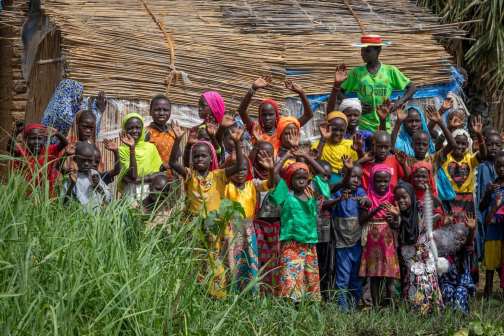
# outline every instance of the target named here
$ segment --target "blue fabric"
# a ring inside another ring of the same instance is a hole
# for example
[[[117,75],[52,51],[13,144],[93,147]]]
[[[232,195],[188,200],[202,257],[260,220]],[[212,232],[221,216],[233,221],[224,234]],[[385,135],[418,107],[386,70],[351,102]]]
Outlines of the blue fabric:
[[[332,184],[339,182],[342,180],[339,174],[337,174],[333,172],[331,175],[331,178],[329,183]]]
[[[50,126],[56,128],[59,132],[65,136],[67,136],[76,114],[80,111],[89,109],[87,101],[85,98],[81,104],[78,103],[79,98],[83,92],[83,84],[74,80],[66,79],[59,83],[41,119],[41,124],[45,126]],[[91,110],[96,117],[96,136],[98,136],[102,115],[96,106],[96,99],[91,108]],[[55,144],[59,142],[56,137],[51,137],[51,144]]]
[[[470,307],[469,294],[468,290],[464,287],[460,287],[454,286],[448,284],[440,285],[442,293],[443,299],[446,306],[454,310],[459,310],[468,315],[470,314]]]
[[[359,131],[359,130],[355,132],[358,133],[362,135],[365,140],[364,141],[363,151],[366,152],[366,148],[371,147],[372,149],[373,145],[371,136],[375,133],[365,130]],[[348,136],[346,133],[343,139],[352,140],[352,136]]]
[[[456,196],[456,194],[448,178],[444,169],[440,168],[437,172],[437,187],[438,197],[443,201],[447,201],[454,200]]]
[[[483,197],[489,182],[493,181],[497,178],[497,174],[495,172],[493,162],[486,161],[482,163],[477,167],[475,168],[476,176],[476,180],[477,184],[475,190],[475,199],[476,209],[477,225],[478,227],[476,235],[477,250],[478,258],[482,261],[484,254],[484,243],[486,239],[486,230],[484,222],[486,217],[490,211],[490,207],[488,207],[482,212],[479,211],[479,206],[480,202]]]
[[[359,277],[359,271],[363,249],[360,240],[352,247],[346,248],[337,248],[335,252],[336,254],[336,280],[335,285],[337,302],[338,306],[346,310],[354,310],[358,308],[358,304],[362,294],[362,285],[364,278]]]
[[[504,240],[504,232],[503,228],[504,222],[504,216],[500,214],[494,214],[495,223],[488,225],[487,228],[486,241],[496,240]],[[504,188],[501,186],[498,192],[491,195],[490,206],[487,208],[488,212],[495,203],[496,198],[498,194],[504,193]],[[502,206],[504,201],[499,205]],[[489,183],[487,186],[488,187]]]
[[[416,156],[412,147],[412,136],[409,135],[404,126],[404,122],[403,122],[401,131],[399,133],[396,140],[395,146],[398,150],[403,151],[407,154],[411,156]],[[405,113],[406,112],[411,109],[415,109],[419,114],[421,119],[422,125],[422,129],[429,133],[428,127],[423,115],[422,111],[417,107],[413,106],[410,106],[405,109]],[[430,146],[427,154],[432,154],[435,152],[435,148],[431,138],[430,141]]]
[[[335,206],[332,212],[332,218],[338,217],[343,218],[359,218],[360,208],[360,203],[352,198],[359,197],[367,197],[366,191],[360,187],[356,189],[358,190],[353,191],[350,197],[346,200],[340,203]],[[342,192],[343,191],[339,190],[331,196],[332,200],[340,198],[342,196]]]

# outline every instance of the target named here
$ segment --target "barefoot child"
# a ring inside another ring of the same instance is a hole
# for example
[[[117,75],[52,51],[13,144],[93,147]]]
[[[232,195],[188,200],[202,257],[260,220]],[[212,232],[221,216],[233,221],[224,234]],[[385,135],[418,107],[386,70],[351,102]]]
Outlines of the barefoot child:
[[[277,186],[269,195],[269,201],[273,204],[281,205],[280,258],[280,274],[278,296],[290,298],[295,301],[299,301],[306,295],[313,300],[320,300],[319,273],[316,249],[315,245],[318,241],[317,226],[316,227],[317,217],[316,200],[305,193],[309,185],[309,168],[305,163],[296,162],[284,167],[284,178],[276,177]],[[319,176],[315,176],[313,180],[319,193],[329,199],[329,188],[326,182]],[[278,174],[283,164],[295,156],[290,152],[286,152],[283,158],[275,164],[275,173]],[[323,174],[323,168],[310,158],[313,166],[316,173]],[[309,158],[306,154],[305,160]]]
[[[84,206],[84,211],[91,213],[100,213],[104,203],[109,203],[112,198],[112,193],[110,189],[101,179],[97,171],[92,168],[94,164],[94,146],[86,142],[81,142],[76,146],[74,160],[79,170],[70,174],[70,180],[65,180],[63,184],[63,196],[64,194],[63,204],[67,203],[72,198],[76,199],[80,204]]]
[[[273,100],[264,100],[259,104],[258,120],[258,124],[263,134],[263,141],[271,143],[275,150],[274,155],[276,156],[281,145],[279,133],[277,129],[280,120],[280,116],[277,105]],[[265,88],[271,84],[272,80],[272,76],[262,76],[255,81],[244,97],[238,109],[241,118],[246,126],[248,132],[251,134],[252,130],[256,124],[252,120],[247,112],[248,107],[253,96],[258,89]],[[304,113],[300,118],[296,120],[299,127],[303,126],[314,116],[308,99],[302,88],[298,84],[287,79],[284,86],[289,90],[299,95],[303,106]],[[255,140],[252,136],[252,144],[255,145]]]
[[[191,216],[195,216],[201,213],[205,218],[210,211],[219,211],[219,207],[221,203],[221,199],[225,194],[225,188],[229,178],[237,173],[244,165],[245,159],[242,151],[237,151],[236,158],[237,164],[224,169],[218,169],[218,161],[213,147],[209,142],[200,141],[193,144],[190,153],[192,161],[191,168],[185,167],[178,162],[176,152],[172,151],[169,163],[171,168],[178,174],[185,179],[188,200],[187,211]],[[226,298],[224,270],[222,263],[225,256],[222,252],[221,240],[225,240],[230,233],[224,232],[225,237],[214,237],[209,232],[207,235],[208,244],[215,242],[214,249],[210,255],[213,263],[208,262],[203,272],[205,273],[209,272],[208,268],[213,264],[212,269],[213,273],[210,279],[210,284],[209,289],[210,293],[220,298]],[[171,126],[176,136],[174,148],[179,148],[184,133],[175,121]],[[231,134],[238,148],[241,137],[245,130],[240,128]]]
[[[430,254],[430,246],[426,224],[423,217],[423,201],[417,201],[414,190],[412,185],[406,182],[401,182],[395,188],[394,192],[395,202],[395,206],[389,203],[386,204],[387,210],[387,218],[391,227],[395,229],[399,229],[400,234],[401,254],[404,261],[403,290],[403,297],[413,309],[418,310],[423,313],[433,312],[436,307],[444,307],[437,279],[438,277],[434,260]]]
[[[359,163],[354,163],[347,157],[343,158],[344,166],[341,172],[342,180],[332,187],[332,191],[336,191],[332,196],[330,201],[324,202],[323,209],[332,209],[333,230],[335,238],[335,265],[336,263],[335,289],[338,294],[338,305],[345,310],[354,310],[358,308],[358,304],[362,294],[362,283],[364,279],[358,275],[361,262],[362,252],[362,246],[361,242],[362,232],[362,227],[366,223],[360,223],[361,212],[367,212],[367,209],[372,206],[371,202],[368,198],[366,192],[360,187],[362,178],[362,168]]]
[[[273,155],[261,150],[258,155],[259,163],[270,173],[267,180],[254,179],[252,175],[252,165],[248,159],[245,163],[235,175],[230,178],[230,183],[227,184],[224,197],[235,201],[241,204],[245,210],[245,219],[242,223],[240,231],[235,233],[235,240],[233,246],[233,253],[236,264],[234,268],[236,268],[235,287],[238,291],[243,291],[253,277],[257,276],[259,269],[257,237],[254,227],[253,220],[255,217],[257,207],[258,193],[272,190],[275,186]],[[234,224],[232,222],[233,231],[235,231]]]
[[[63,151],[68,144],[67,139],[59,132],[55,129],[46,127],[39,124],[32,124],[25,127],[24,136],[25,147],[14,146],[14,138],[9,139],[7,150],[15,157],[25,159],[14,166],[20,167],[26,180],[26,182],[37,188],[41,187],[45,185],[45,180],[49,181],[49,195],[53,197],[54,183],[58,175],[57,163],[60,156],[59,153]],[[59,144],[46,147],[46,141],[47,137],[55,137],[59,140]]]
[[[394,279],[400,279],[399,265],[396,250],[396,239],[394,233],[386,221],[385,203],[389,203],[394,204],[394,195],[391,189],[392,171],[389,167],[383,164],[377,164],[371,170],[369,184],[369,188],[367,194],[370,201],[372,210],[369,212],[363,211],[360,215],[360,224],[370,223],[364,227],[362,238],[363,250],[359,274],[362,277],[371,277],[371,293],[373,304],[376,308],[379,304],[379,287],[381,281],[385,280],[388,300],[395,301],[395,288]]]

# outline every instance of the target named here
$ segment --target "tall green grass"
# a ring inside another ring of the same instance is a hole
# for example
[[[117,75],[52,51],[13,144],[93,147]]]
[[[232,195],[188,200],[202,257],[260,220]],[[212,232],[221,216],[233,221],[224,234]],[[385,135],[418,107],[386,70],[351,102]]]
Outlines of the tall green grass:
[[[205,285],[199,282],[197,277],[190,277],[199,263],[196,234],[199,221],[187,222],[179,212],[170,219],[173,234],[168,237],[162,231],[146,232],[144,219],[119,200],[108,206],[101,215],[84,214],[78,204],[62,205],[59,199],[47,199],[43,190],[26,197],[26,185],[19,176],[12,176],[0,190],[0,330],[3,335],[157,335],[161,334],[196,335],[409,335],[446,333],[448,326],[456,330],[469,326],[469,321],[450,311],[437,312],[428,316],[421,316],[402,309],[346,314],[339,312],[334,304],[321,302],[312,303],[304,302],[298,305],[266,296],[256,300],[250,292],[238,294],[230,293],[227,300],[216,300],[207,294]],[[504,321],[504,304],[473,299],[472,308],[485,321]],[[174,309],[177,295],[184,284],[179,303]]]

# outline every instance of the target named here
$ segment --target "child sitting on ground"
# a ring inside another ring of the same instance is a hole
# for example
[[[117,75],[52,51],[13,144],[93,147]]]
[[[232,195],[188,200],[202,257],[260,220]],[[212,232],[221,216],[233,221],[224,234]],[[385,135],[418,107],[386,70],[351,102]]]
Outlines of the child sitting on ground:
[[[94,146],[86,142],[81,142],[76,146],[74,159],[79,171],[70,173],[70,180],[65,180],[63,184],[63,204],[67,203],[71,198],[75,198],[84,208],[84,212],[100,212],[103,203],[109,203],[113,195],[110,189],[101,179],[97,171],[92,169],[94,162]]]
[[[67,139],[59,132],[53,128],[43,126],[39,124],[32,124],[27,126],[24,132],[24,137],[25,147],[14,146],[14,138],[9,139],[7,149],[9,153],[15,157],[24,159],[25,161],[17,163],[14,166],[21,169],[25,178],[26,182],[37,188],[42,187],[46,179],[49,183],[49,195],[53,197],[54,186],[55,180],[58,175],[57,165],[59,157],[59,153],[65,149],[68,144]],[[47,137],[55,137],[59,140],[59,144],[46,146]],[[18,133],[23,128],[20,125]]]
[[[344,156],[343,159],[344,166],[341,171],[342,180],[332,187],[333,194],[330,200],[323,204],[323,209],[332,209],[332,223],[333,234],[335,238],[335,264],[337,264],[335,278],[335,287],[338,297],[337,302],[338,306],[346,310],[353,310],[358,308],[358,304],[362,293],[362,286],[363,278],[359,276],[359,270],[361,262],[362,252],[362,247],[361,240],[363,223],[361,224],[359,220],[361,213],[371,206],[371,202],[367,196],[366,192],[360,187],[363,173],[360,164],[352,162],[350,158]]]

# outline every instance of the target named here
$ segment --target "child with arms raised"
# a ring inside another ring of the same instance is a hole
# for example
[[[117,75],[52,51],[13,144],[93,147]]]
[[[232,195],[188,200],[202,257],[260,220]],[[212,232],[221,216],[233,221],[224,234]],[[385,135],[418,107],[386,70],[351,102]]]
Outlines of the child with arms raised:
[[[366,192],[360,187],[363,173],[360,164],[352,162],[350,158],[343,156],[344,167],[341,171],[342,180],[333,186],[332,191],[335,191],[330,200],[323,203],[323,209],[332,209],[332,228],[335,239],[335,265],[336,263],[335,289],[338,294],[338,305],[343,308],[353,310],[358,308],[358,304],[362,293],[362,286],[363,278],[359,276],[359,270],[361,262],[362,252],[362,246],[361,242],[362,232],[362,228],[366,223],[360,221],[361,214],[368,213],[367,209],[372,206],[371,202],[367,196]]]
[[[401,182],[395,188],[394,192],[395,202],[395,206],[389,203],[386,204],[387,210],[387,218],[389,225],[400,232],[401,254],[404,261],[403,268],[403,297],[413,309],[418,310],[423,313],[433,312],[436,307],[444,307],[437,279],[436,265],[430,253],[430,245],[426,223],[423,216],[423,201],[417,201],[414,189],[412,185],[406,182]]]
[[[63,202],[64,204],[68,202],[70,198],[75,198],[84,208],[84,212],[100,212],[103,204],[111,201],[113,195],[110,189],[101,179],[97,171],[92,168],[94,164],[94,146],[86,142],[81,142],[76,146],[74,159],[79,171],[70,173],[70,180],[65,180],[63,184],[63,193],[64,197]]]
[[[307,160],[317,174],[324,174],[324,169],[305,153],[296,152],[292,154],[289,150],[275,165],[277,187],[269,195],[269,201],[273,204],[281,205],[280,260],[280,275],[278,293],[279,297],[288,297],[295,301],[301,300],[303,295],[307,295],[313,300],[320,300],[318,259],[315,245],[318,241],[317,226],[317,208],[316,199],[307,195],[309,168],[305,163],[295,162],[283,168],[284,173],[282,179],[278,174],[285,162],[295,156]],[[329,188],[326,181],[319,176],[315,176],[312,181],[320,194],[329,199]]]
[[[112,152],[114,156],[114,168],[106,172],[98,172],[99,176],[106,185],[108,185],[114,182],[114,178],[121,173],[121,163],[119,153],[119,148],[117,144],[112,140],[106,139],[102,139],[106,149]],[[94,160],[93,169],[97,171],[101,162],[101,153],[99,149],[94,145]]]
[[[236,164],[225,169],[218,169],[218,162],[214,147],[209,143],[204,141],[200,141],[193,144],[190,153],[192,160],[192,164],[191,168],[185,167],[178,162],[176,152],[172,151],[169,163],[171,168],[185,180],[187,193],[188,203],[187,210],[191,216],[196,216],[201,212],[204,217],[212,210],[218,211],[221,203],[221,199],[225,194],[225,188],[229,178],[237,173],[244,167],[245,158],[241,150],[236,152]],[[210,286],[209,291],[216,296],[220,298],[226,298],[224,270],[222,263],[222,254],[221,237],[214,237],[210,234],[206,235],[210,241],[217,240],[215,244],[215,249],[209,256],[214,260],[206,266],[212,264],[213,274],[210,280]],[[176,138],[174,144],[174,148],[179,148],[184,133],[175,121],[171,126]],[[231,134],[238,148],[241,137],[245,130],[240,128]],[[229,233],[224,232],[224,235],[229,235]]]
[[[26,127],[24,131],[24,139],[25,147],[14,146],[14,138],[9,139],[7,147],[8,152],[15,157],[24,159],[26,161],[16,163],[14,167],[20,167],[27,182],[38,188],[43,186],[46,179],[49,183],[49,195],[53,197],[54,183],[58,174],[57,166],[60,153],[65,149],[68,144],[67,139],[59,132],[54,128],[46,127],[39,124],[31,124]],[[55,137],[59,140],[59,144],[53,145],[46,147],[46,143],[47,137]],[[20,133],[23,126],[19,126],[16,132]]]

